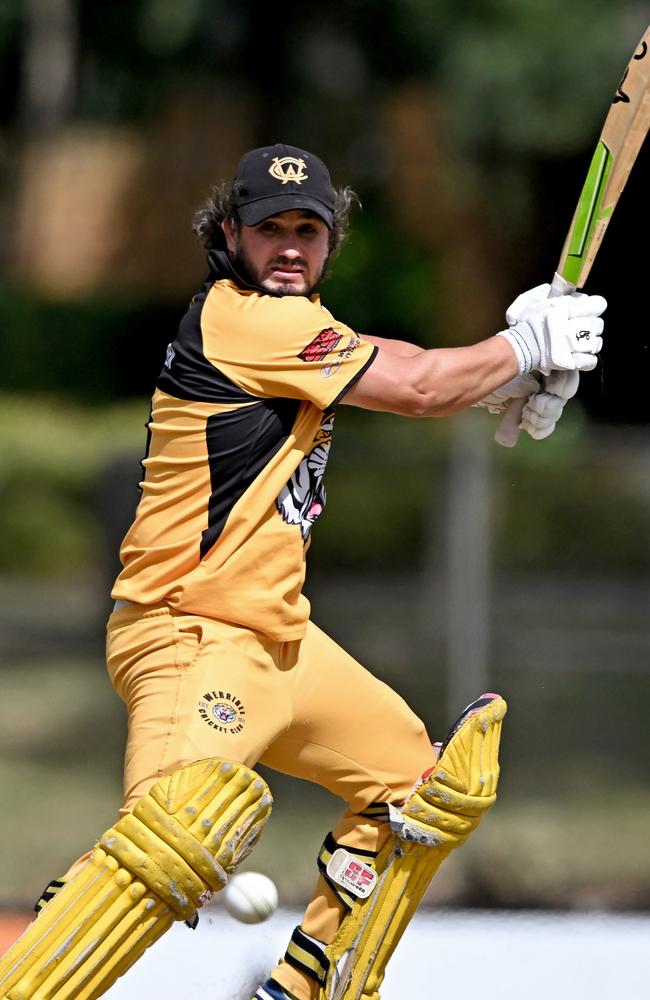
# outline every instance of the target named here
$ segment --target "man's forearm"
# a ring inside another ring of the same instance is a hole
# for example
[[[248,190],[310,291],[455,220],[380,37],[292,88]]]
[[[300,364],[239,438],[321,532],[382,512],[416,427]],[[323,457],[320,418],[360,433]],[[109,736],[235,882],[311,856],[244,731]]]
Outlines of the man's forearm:
[[[415,346],[374,339],[379,348],[374,361],[343,397],[342,402],[364,408],[410,416],[427,417],[448,415],[472,405],[516,377],[537,372],[546,375],[553,371],[589,371],[595,367],[602,343],[604,298],[576,292],[569,295],[549,297],[549,286],[545,284],[520,295],[506,312],[507,327],[495,336],[474,345],[466,347],[410,351]],[[394,343],[400,344],[400,353],[395,353]]]
[[[488,393],[507,382],[518,373],[517,360],[511,347],[503,338],[495,336],[477,344],[466,347],[433,349],[425,352],[414,361],[414,385],[423,405],[422,416],[445,416],[466,408],[475,403]]]
[[[421,350],[414,356],[395,355],[381,347],[375,360],[365,375],[342,399],[343,403],[369,409],[417,417],[443,416],[468,407],[496,388],[509,381],[519,371],[513,347],[502,337],[495,336],[478,344],[467,347]]]

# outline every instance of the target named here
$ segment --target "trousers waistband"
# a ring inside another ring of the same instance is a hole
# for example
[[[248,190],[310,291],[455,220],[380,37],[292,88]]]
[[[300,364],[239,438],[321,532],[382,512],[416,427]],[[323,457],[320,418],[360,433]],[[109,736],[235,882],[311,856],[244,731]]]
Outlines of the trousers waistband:
[[[115,602],[113,610],[116,611],[133,605],[133,602],[127,600],[117,599]]]

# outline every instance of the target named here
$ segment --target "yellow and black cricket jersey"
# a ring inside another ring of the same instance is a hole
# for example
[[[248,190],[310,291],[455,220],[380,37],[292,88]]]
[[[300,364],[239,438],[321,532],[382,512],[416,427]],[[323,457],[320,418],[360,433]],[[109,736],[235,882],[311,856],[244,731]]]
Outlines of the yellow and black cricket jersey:
[[[123,568],[113,590],[113,597],[147,605],[165,602],[177,609],[245,625],[283,642],[303,636],[310,606],[302,592],[310,530],[325,504],[323,477],[331,443],[335,405],[375,358],[376,348],[332,317],[316,296],[276,296],[245,282],[235,274],[225,253],[214,251],[208,256],[212,270],[208,281],[183,318],[176,339],[170,346],[153,398],[142,494],[133,524],[125,538],[120,552]]]

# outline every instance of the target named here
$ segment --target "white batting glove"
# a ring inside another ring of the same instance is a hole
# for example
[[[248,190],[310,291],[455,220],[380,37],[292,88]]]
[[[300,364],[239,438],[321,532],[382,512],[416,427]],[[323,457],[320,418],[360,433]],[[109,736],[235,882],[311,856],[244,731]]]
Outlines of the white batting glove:
[[[553,369],[588,371],[597,365],[596,355],[602,346],[603,321],[600,317],[608,305],[603,297],[576,292],[566,295],[548,298],[549,284],[537,287],[517,297],[505,313],[510,328],[497,334],[507,338],[517,355],[520,374],[535,371],[548,375]]]
[[[486,407],[490,413],[499,414],[504,412],[509,401],[514,398],[528,397],[540,392],[542,377],[527,373],[515,377],[480,400],[473,405],[477,407]]]
[[[526,314],[532,311],[536,311],[540,307],[549,304],[549,300],[550,284],[546,283],[535,287],[519,295],[506,310],[506,319],[508,326],[512,326],[524,318]]]
[[[535,393],[530,396],[523,410],[520,424],[520,428],[528,433],[533,439],[541,440],[546,438],[552,434],[561,415],[566,402],[577,393],[579,382],[579,374],[577,370],[563,372],[553,371],[548,377],[543,377],[541,391]]]

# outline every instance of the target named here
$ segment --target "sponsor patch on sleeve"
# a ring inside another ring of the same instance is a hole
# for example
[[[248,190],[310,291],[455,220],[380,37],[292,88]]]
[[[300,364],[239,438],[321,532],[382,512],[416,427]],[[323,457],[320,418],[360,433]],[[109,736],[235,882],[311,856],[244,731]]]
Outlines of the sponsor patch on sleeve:
[[[319,332],[315,338],[298,354],[298,357],[305,362],[321,361],[325,356],[336,348],[342,339],[342,335],[337,333],[331,328],[326,328]]]

